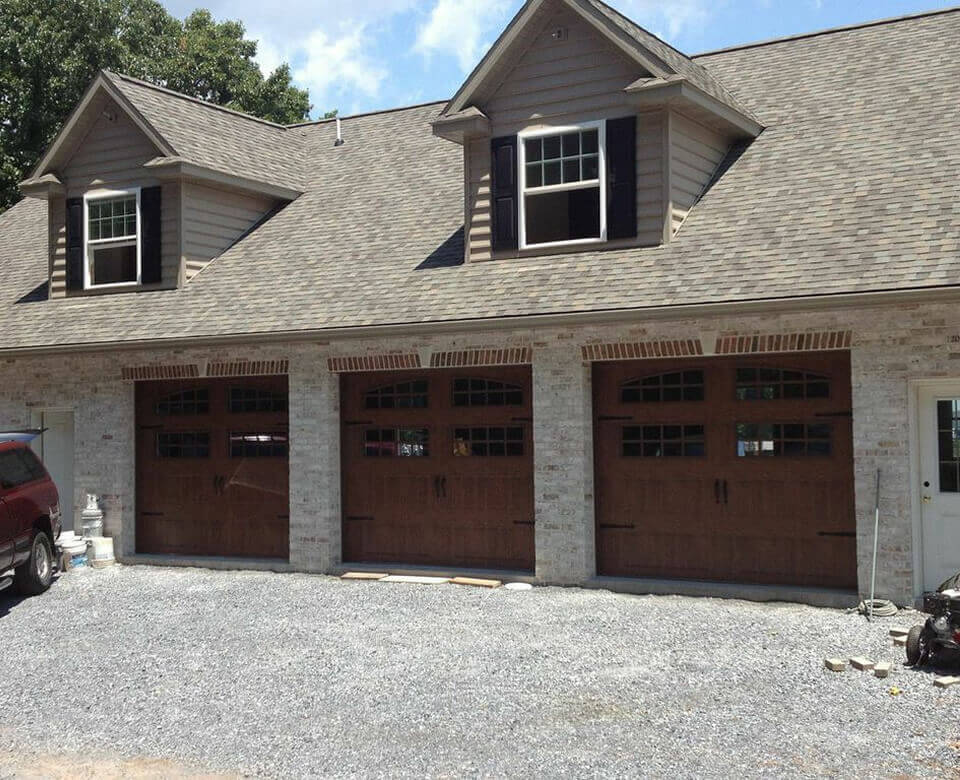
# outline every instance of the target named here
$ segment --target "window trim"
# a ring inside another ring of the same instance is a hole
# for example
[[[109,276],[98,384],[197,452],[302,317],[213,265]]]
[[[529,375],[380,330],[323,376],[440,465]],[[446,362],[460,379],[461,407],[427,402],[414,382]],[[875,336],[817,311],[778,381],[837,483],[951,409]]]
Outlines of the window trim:
[[[141,187],[132,187],[127,189],[109,190],[103,189],[86,192],[83,196],[83,290],[89,290],[133,287],[141,285],[142,273],[142,236]],[[132,240],[128,237],[121,239],[102,239],[90,240],[89,235],[89,203],[114,198],[126,197],[131,195],[136,195],[136,237]],[[136,244],[136,281],[97,284],[93,282],[90,246],[110,246],[121,247],[134,245]]]
[[[606,154],[606,120],[592,121],[556,127],[544,127],[521,131],[517,136],[518,191],[519,195],[518,214],[518,238],[520,250],[582,245],[603,243],[607,241],[607,187]],[[544,194],[569,191],[591,189],[599,185],[600,194],[600,237],[538,243],[532,244],[526,241],[526,199],[529,194]],[[525,140],[560,135],[592,129],[598,129],[598,179],[587,182],[579,182],[544,186],[535,188],[528,193],[526,182],[526,153]]]

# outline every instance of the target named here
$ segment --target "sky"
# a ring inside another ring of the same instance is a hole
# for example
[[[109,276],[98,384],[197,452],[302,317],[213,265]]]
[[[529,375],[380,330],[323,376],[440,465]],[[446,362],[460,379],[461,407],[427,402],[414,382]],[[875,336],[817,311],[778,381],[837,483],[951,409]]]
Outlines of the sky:
[[[266,73],[284,61],[290,63],[296,85],[309,89],[314,117],[335,108],[345,115],[450,98],[522,5],[524,0],[161,0],[171,13],[181,18],[197,7],[208,7],[217,19],[237,19],[244,23],[248,37],[258,41],[257,62]],[[959,0],[607,0],[610,5],[687,54],[821,29],[948,7]]]

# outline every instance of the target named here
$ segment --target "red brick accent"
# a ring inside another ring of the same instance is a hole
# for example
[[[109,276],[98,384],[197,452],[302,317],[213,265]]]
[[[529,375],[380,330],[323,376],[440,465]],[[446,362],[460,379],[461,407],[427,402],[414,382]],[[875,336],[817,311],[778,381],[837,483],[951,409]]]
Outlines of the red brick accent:
[[[585,361],[600,361],[646,359],[674,357],[695,357],[703,354],[702,347],[699,339],[675,339],[673,340],[658,340],[643,342],[626,342],[591,344],[582,346],[582,356]]]
[[[486,349],[440,352],[436,352],[431,355],[430,368],[447,368],[530,364],[532,360],[532,350],[528,346],[518,348]]]
[[[815,332],[780,334],[729,335],[718,336],[716,343],[716,355],[835,350],[850,349],[852,338],[852,331],[821,331]]]
[[[416,354],[393,353],[389,354],[366,355],[351,357],[334,357],[328,358],[328,367],[331,372],[340,373],[370,371],[379,371],[421,368],[420,356]]]
[[[208,364],[206,376],[213,377],[251,376],[282,375],[289,373],[289,361],[285,359],[278,360],[266,360],[252,361],[242,360],[226,362],[212,362]]]
[[[122,368],[122,380],[129,381],[166,380],[196,378],[200,376],[199,366],[195,364],[170,364],[164,365],[127,366]]]

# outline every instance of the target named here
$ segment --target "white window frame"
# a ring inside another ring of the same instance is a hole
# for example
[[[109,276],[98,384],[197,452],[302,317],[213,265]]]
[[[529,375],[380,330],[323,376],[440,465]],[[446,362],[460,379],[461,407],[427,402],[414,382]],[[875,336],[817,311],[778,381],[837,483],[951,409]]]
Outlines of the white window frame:
[[[114,190],[94,190],[84,194],[83,224],[84,252],[84,290],[95,290],[137,286],[141,284],[142,270],[142,235],[141,212],[141,187],[133,187],[128,189]],[[91,246],[106,246],[110,245],[125,246],[133,243],[129,237],[121,239],[89,239],[89,203],[113,198],[126,197],[132,195],[136,195],[136,281],[95,284],[93,278],[92,257],[89,250]]]
[[[520,250],[601,243],[607,241],[607,185],[606,158],[606,120],[599,120],[563,126],[537,128],[518,132],[518,181],[519,203],[518,215],[519,227],[519,246]],[[595,188],[598,181],[600,192],[600,237],[529,244],[526,239],[526,199],[528,194],[532,195]],[[558,135],[591,129],[598,129],[599,176],[598,180],[534,187],[528,191],[526,184],[526,167],[525,140]]]

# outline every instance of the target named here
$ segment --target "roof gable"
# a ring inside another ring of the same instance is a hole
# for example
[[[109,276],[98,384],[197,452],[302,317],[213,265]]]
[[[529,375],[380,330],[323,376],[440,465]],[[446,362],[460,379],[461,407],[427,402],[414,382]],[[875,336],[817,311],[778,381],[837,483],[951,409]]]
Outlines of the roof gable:
[[[143,115],[137,108],[113,83],[106,72],[102,71],[91,84],[32,173],[29,180],[35,180],[61,169],[76,152],[85,137],[103,116],[105,111],[113,111],[119,109],[155,148],[160,156],[174,156],[178,153],[173,146]]]
[[[636,81],[643,84],[645,90],[685,83],[734,114],[742,116],[746,124],[759,126],[757,119],[726,89],[700,65],[617,12],[599,0],[528,0],[444,109],[441,117],[456,115],[472,105],[481,105],[495,92],[546,23],[550,15],[564,8],[573,12],[636,66]]]

